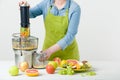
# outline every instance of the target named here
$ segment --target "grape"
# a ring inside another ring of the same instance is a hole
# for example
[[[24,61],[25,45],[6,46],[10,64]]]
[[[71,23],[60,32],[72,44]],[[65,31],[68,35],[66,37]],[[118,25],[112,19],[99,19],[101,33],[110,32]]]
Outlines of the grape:
[[[96,73],[92,71],[90,72],[88,72],[87,75],[92,76],[96,75]]]
[[[59,70],[58,74],[62,74],[62,70]]]
[[[73,71],[71,66],[67,66],[67,68],[65,69],[60,70],[58,73],[62,75],[73,75],[74,73],[74,69]]]
[[[65,70],[63,70],[62,74],[65,75],[67,74],[67,71]]]
[[[72,68],[68,69],[70,68],[66,69],[69,71],[72,71]]]
[[[68,71],[67,74],[69,75],[73,75],[72,71]]]
[[[72,75],[72,73],[71,72],[67,72],[68,75]]]
[[[62,75],[66,75],[67,74],[67,70],[65,69],[61,70],[58,72],[58,73]]]
[[[67,66],[67,69],[72,69],[72,67],[71,66]]]
[[[74,74],[74,70],[70,71],[73,73],[71,74]]]
[[[74,71],[72,70],[68,70],[67,73],[69,75],[73,75],[74,73]]]

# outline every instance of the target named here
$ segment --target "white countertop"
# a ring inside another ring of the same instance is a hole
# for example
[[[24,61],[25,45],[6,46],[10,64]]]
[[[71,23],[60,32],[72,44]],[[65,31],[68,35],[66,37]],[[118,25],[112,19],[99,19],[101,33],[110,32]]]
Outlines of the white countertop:
[[[120,80],[120,64],[119,62],[107,61],[92,61],[90,62],[95,69],[96,75],[94,76],[87,76],[83,77],[79,74],[81,73],[77,73],[73,75],[60,75],[57,73],[57,69],[55,73],[56,74],[46,74],[48,73],[44,70],[46,69],[38,69],[40,73],[40,76],[36,77],[29,77],[24,74],[25,73],[20,72],[18,76],[10,76],[8,72],[8,71],[10,67],[10,66],[14,65],[14,61],[0,61],[0,70],[1,68],[0,73],[0,80]]]

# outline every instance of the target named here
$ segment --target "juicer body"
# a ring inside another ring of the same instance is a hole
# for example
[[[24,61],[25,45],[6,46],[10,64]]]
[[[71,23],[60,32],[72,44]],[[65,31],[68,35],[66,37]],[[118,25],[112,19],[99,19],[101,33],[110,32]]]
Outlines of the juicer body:
[[[29,68],[32,68],[33,62],[33,58],[32,60],[33,56],[33,53],[37,51],[38,45],[38,38],[31,36],[26,38],[22,38],[21,39],[20,34],[18,34],[14,33],[12,40],[12,45],[15,55],[15,63],[19,68],[20,63],[23,62],[27,62],[29,64]]]

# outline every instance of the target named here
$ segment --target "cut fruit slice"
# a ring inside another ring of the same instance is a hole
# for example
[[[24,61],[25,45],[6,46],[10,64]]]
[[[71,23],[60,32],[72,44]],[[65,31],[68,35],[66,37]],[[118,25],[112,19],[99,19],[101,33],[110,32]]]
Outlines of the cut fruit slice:
[[[67,62],[69,65],[73,66],[80,63],[78,62],[80,61],[78,61],[74,59],[68,59]]]
[[[39,74],[38,70],[36,69],[29,69],[25,70],[26,75],[28,76],[35,77],[33,76],[38,76]]]

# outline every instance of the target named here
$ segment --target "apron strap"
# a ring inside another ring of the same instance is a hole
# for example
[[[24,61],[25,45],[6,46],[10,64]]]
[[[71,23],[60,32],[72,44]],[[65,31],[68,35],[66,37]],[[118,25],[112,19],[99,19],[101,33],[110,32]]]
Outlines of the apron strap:
[[[48,10],[48,13],[50,13],[51,8],[52,10],[52,5],[51,5]]]
[[[48,10],[48,13],[52,13],[50,12],[53,6],[54,5],[51,5]],[[65,15],[67,15],[68,17],[69,9],[66,9]]]

